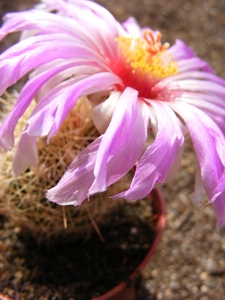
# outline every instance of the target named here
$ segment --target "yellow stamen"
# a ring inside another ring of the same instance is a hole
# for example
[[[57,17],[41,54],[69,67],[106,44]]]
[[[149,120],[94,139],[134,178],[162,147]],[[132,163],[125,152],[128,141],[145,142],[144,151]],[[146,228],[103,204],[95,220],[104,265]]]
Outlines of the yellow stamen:
[[[143,38],[119,37],[116,40],[118,43],[124,57],[127,63],[127,67],[130,67],[133,74],[138,71],[142,74],[148,74],[153,76],[157,78],[165,78],[172,75],[177,73],[177,62],[173,61],[172,55],[165,52],[169,45],[168,43],[161,45],[161,35],[158,31],[154,34],[151,30],[146,30],[143,34]]]

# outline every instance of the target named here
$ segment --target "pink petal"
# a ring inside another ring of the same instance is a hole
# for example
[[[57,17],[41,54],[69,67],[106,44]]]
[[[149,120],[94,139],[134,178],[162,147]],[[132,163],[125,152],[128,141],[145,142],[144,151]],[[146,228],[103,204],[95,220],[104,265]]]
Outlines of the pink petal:
[[[180,72],[182,72],[193,69],[194,70],[201,69],[206,72],[213,72],[211,67],[204,61],[197,57],[195,55],[194,51],[190,48],[182,41],[178,39],[174,45],[169,48],[166,52],[170,54],[171,54],[173,59],[178,62],[178,67]]]
[[[140,27],[138,23],[135,18],[131,17],[129,17],[126,21],[122,23],[122,25],[130,36],[134,37],[138,37],[137,38],[141,36],[141,32],[142,32]]]
[[[76,22],[90,31],[92,35],[94,40],[96,40],[100,49],[102,48],[106,56],[112,61],[116,60],[117,51],[117,44],[115,41],[115,39],[123,29],[119,23],[115,19],[110,12],[100,5],[91,1],[82,1],[74,3],[70,3],[62,1],[58,1],[54,3],[51,3],[50,7],[53,9],[59,10],[60,14],[70,17],[76,20]]]
[[[35,77],[29,80],[22,90],[13,109],[3,122],[0,128],[0,146],[6,151],[11,150],[14,144],[14,133],[15,127],[19,119],[24,113],[29,106],[31,102],[42,85],[56,74],[64,70],[84,63],[84,61],[76,62],[67,62],[65,63],[59,62],[58,65],[49,69]]]
[[[193,106],[189,105],[185,103],[180,103],[178,102],[174,104],[170,102],[170,106],[183,118],[185,122],[191,137],[198,159],[200,166],[203,185],[206,191],[207,196],[212,202],[215,198],[215,191],[224,171],[225,161],[225,140],[224,136],[220,130],[210,117],[209,117],[203,112]],[[223,191],[221,189],[220,193]]]
[[[0,30],[0,39],[3,39],[7,34],[18,31],[30,30],[34,30],[38,32],[39,35],[40,31],[42,34],[47,33],[53,33],[62,32],[66,33],[73,34],[73,27],[76,26],[76,22],[71,19],[60,16],[47,12],[34,9],[30,9],[32,10],[10,13],[6,14],[3,19],[4,23]],[[59,26],[55,26],[57,22]]]
[[[13,170],[16,175],[18,175],[24,172],[28,167],[33,166],[35,167],[37,163],[38,159],[37,149],[36,144],[36,137],[29,136],[25,131],[21,136],[19,143],[16,149],[16,151],[13,162]]]
[[[76,157],[67,170],[61,179],[56,186],[47,191],[46,195],[48,200],[56,203],[62,205],[80,205],[89,195],[89,189],[92,184],[94,180],[94,167],[96,159],[97,153],[102,137],[99,137],[92,143],[88,146]]]
[[[58,33],[60,34],[51,34],[44,36],[39,36],[31,37],[13,46],[0,55],[0,61],[1,78],[0,85],[0,96],[6,88],[15,83],[23,76],[30,71],[42,65],[60,58],[69,59],[74,58],[87,59],[90,61],[100,62],[104,62],[103,58],[96,52],[84,45],[80,44],[78,40],[73,40],[70,36]]]
[[[192,200],[195,205],[199,205],[200,203],[203,190],[204,190],[203,185],[201,174],[201,170],[198,162],[196,160],[195,167],[195,181],[194,194],[192,196]]]
[[[224,192],[225,188],[225,168],[222,175],[219,180],[218,183],[213,192],[213,196],[214,195],[210,202],[213,203],[220,194]],[[225,202],[225,197],[224,200]]]
[[[225,86],[225,80],[214,74],[197,70],[192,70],[194,71],[187,71],[173,75],[162,80],[161,83],[163,83],[165,85],[170,83],[171,82],[180,81],[178,80],[187,79],[196,79],[197,81],[200,80],[208,80],[212,82],[219,83],[217,84]]]
[[[215,113],[224,115],[225,111],[225,102],[222,97],[216,95],[197,92],[185,92],[187,91],[183,92],[181,96],[176,99],[180,101],[188,103],[199,108],[204,111],[211,111]]]
[[[220,97],[224,97],[225,91],[225,86],[221,86],[221,85],[214,82],[205,80],[185,79],[186,80],[182,80],[171,82],[168,87],[169,91],[170,90],[189,91],[205,93],[210,93],[214,95],[216,95]]]
[[[66,34],[71,35],[72,38],[76,38],[83,42],[91,48],[97,51],[99,50],[99,43],[96,39],[85,26],[81,26],[77,20],[73,18],[70,18],[51,13],[42,10],[32,9],[31,10],[13,13],[9,13],[4,16],[4,21],[3,25],[0,29],[0,39],[5,38],[3,37],[12,32],[21,31],[28,31],[35,32],[35,35],[40,35],[56,33],[62,33]]]
[[[225,223],[225,192],[224,192],[219,196],[218,196],[214,202],[213,201],[212,205],[217,216],[217,220],[216,227],[218,231]]]
[[[156,115],[158,131],[155,140],[146,150],[142,156],[137,166],[137,168],[129,190],[128,190],[117,195],[113,198],[123,197],[129,200],[137,200],[146,197],[150,192],[156,183],[165,181],[174,162],[182,147],[184,139],[183,134],[181,130],[179,121],[173,112],[168,106],[167,104],[159,101],[150,101],[151,104],[155,111]]]
[[[109,125],[114,111],[118,101],[121,95],[121,92],[117,91],[112,91],[107,99],[94,107],[92,111],[92,119],[93,121],[95,126],[100,134],[102,134],[105,132]],[[91,103],[93,104],[92,100]]]
[[[95,181],[90,189],[90,193],[94,193],[104,191],[106,187],[119,179],[127,173],[134,165],[139,158],[143,150],[147,135],[146,131],[149,117],[149,114],[147,106],[143,101],[138,100],[138,92],[131,88],[126,88],[120,98],[116,107],[109,126],[104,135],[98,151],[94,173],[95,175]]]
[[[122,85],[121,79],[117,76],[111,73],[98,73],[83,79],[77,78],[73,78],[64,82],[48,93],[45,96],[37,105],[28,121],[28,127],[27,131],[30,135],[39,136],[43,136],[48,135],[48,140],[54,135],[56,134],[61,124],[75,104],[78,98],[86,95],[101,91],[111,87],[115,84],[119,84]]]
[[[206,72],[210,72],[213,73],[213,71],[211,67],[203,60],[197,57],[195,57],[191,58],[185,59],[178,61],[178,69],[180,73],[189,71],[193,70],[199,70],[201,69]]]
[[[175,44],[170,47],[166,52],[172,54],[172,56],[175,61],[179,61],[185,59],[191,58],[195,56],[195,55],[194,51],[190,48],[181,40],[177,39]]]

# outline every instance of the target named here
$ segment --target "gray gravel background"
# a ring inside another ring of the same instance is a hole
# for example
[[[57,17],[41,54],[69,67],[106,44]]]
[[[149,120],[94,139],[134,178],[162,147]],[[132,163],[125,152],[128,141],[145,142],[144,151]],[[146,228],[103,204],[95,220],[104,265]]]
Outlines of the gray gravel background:
[[[167,203],[167,227],[156,254],[144,272],[145,283],[143,295],[139,298],[145,300],[152,299],[149,293],[155,295],[155,299],[194,299],[198,300],[217,299],[225,299],[225,226],[218,233],[215,229],[215,215],[211,208],[202,204],[201,208],[194,207],[190,201],[194,182],[194,156],[189,143],[182,164],[182,168],[176,180],[171,184],[163,188]],[[197,54],[212,65],[217,74],[225,78],[225,60],[224,56],[225,48],[225,1],[221,0],[175,1],[157,0],[133,0],[129,1],[109,0],[99,0],[98,2],[104,5],[121,21],[133,14],[142,26],[148,26],[161,31],[163,36],[163,41],[173,43],[177,37],[183,40],[194,49]],[[21,10],[32,6],[35,1],[29,0],[0,1],[0,14],[3,15],[6,11]],[[0,49],[7,47],[11,42],[13,38],[3,42]],[[203,199],[205,204],[207,199]]]

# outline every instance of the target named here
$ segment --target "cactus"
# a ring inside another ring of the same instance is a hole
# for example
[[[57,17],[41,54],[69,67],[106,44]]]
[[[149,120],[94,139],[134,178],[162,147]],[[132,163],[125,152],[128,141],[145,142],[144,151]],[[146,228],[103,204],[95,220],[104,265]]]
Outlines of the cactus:
[[[20,227],[22,232],[33,236],[39,244],[45,242],[50,243],[61,238],[64,240],[74,238],[88,238],[95,229],[101,238],[99,226],[107,220],[107,215],[118,207],[122,200],[112,200],[108,198],[126,188],[127,181],[123,180],[109,187],[106,192],[94,195],[77,207],[73,206],[60,206],[54,203],[48,201],[45,197],[46,190],[56,185],[69,165],[79,152],[98,136],[98,132],[94,126],[90,116],[91,112],[91,104],[87,98],[82,98],[71,112],[63,123],[57,135],[51,138],[50,143],[46,145],[46,138],[38,138],[37,142],[38,156],[38,163],[36,167],[31,167],[19,176],[13,175],[13,158],[20,133],[24,128],[28,117],[32,109],[32,105],[20,120],[15,131],[15,148],[10,152],[3,152],[0,157],[0,180],[1,184],[0,197],[0,206],[7,216]],[[16,97],[7,93],[0,101],[1,117],[3,119],[11,109]]]

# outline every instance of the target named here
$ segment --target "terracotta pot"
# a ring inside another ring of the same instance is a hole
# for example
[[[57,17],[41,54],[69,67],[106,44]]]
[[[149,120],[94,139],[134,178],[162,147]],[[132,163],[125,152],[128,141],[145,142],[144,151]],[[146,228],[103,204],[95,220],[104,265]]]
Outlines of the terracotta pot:
[[[92,300],[130,300],[134,299],[135,291],[135,287],[137,283],[140,273],[150,260],[156,249],[162,236],[165,225],[166,206],[164,198],[160,190],[155,188],[148,197],[154,207],[155,215],[157,219],[156,224],[156,231],[155,238],[152,245],[147,254],[143,260],[130,276],[126,282],[124,281],[119,284],[107,292],[100,296],[92,298]]]
[[[130,276],[126,279],[128,280],[122,282],[107,292],[100,296],[92,298],[92,300],[131,300],[135,299],[136,287],[139,281],[140,277],[140,273],[150,260],[156,249],[158,245],[162,235],[165,225],[165,218],[166,210],[164,198],[162,194],[159,189],[154,189],[148,197],[149,201],[153,204],[154,217],[156,218],[156,227],[155,238],[153,242],[151,247],[143,260]],[[7,296],[0,294],[0,300],[13,300]]]

